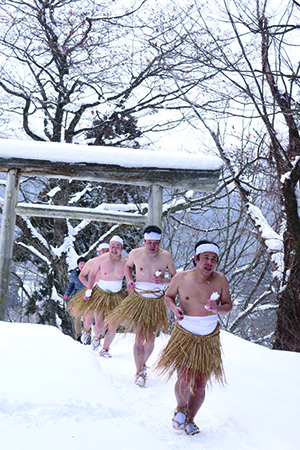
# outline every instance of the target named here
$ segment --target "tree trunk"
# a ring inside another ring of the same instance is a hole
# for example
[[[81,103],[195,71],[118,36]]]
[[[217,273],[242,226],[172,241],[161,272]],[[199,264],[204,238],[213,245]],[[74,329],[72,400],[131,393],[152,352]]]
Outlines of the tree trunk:
[[[283,193],[287,228],[284,237],[284,248],[285,258],[284,262],[285,268],[283,282],[284,289],[278,293],[278,301],[279,305],[277,315],[277,322],[275,334],[275,340],[273,348],[275,349],[300,352],[300,293],[299,289],[300,277],[300,222],[298,212],[298,205],[295,192],[300,178],[300,165],[298,161],[283,184]]]
[[[299,288],[300,276],[300,261],[295,261],[287,284],[284,290],[279,294],[278,298],[279,304],[277,316],[277,323],[275,335],[275,341],[273,347],[274,349],[281,350],[300,352],[300,292]]]

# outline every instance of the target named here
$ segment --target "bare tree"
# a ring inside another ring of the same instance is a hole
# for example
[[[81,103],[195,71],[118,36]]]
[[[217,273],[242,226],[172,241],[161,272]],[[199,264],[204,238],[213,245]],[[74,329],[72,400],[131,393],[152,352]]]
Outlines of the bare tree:
[[[172,6],[159,10],[143,1],[135,1],[136,7],[126,8],[123,1],[103,1],[55,0],[0,1],[1,26],[3,31],[0,37],[0,83],[2,100],[0,110],[1,136],[24,138],[43,141],[138,147],[150,143],[145,133],[171,129],[183,119],[181,111],[190,109],[179,97],[195,86],[194,80],[177,86],[164,63],[164,58],[182,44],[182,37],[171,30],[181,24],[180,10],[176,11]],[[83,253],[94,256],[93,250],[100,239],[114,232],[115,228],[90,222],[17,217],[17,225],[20,233],[15,245],[15,254],[22,258],[25,252],[36,270],[42,274],[40,288],[31,293],[31,311],[40,315],[40,319],[55,325],[57,321],[56,312],[63,321],[64,309],[57,311],[58,301],[64,291],[68,278],[68,270],[79,255]],[[115,186],[85,185],[79,182],[36,180],[33,189],[30,180],[21,180],[21,200],[65,205],[69,204],[95,206],[102,202],[118,201],[124,203],[132,203],[137,210],[143,209],[143,190],[123,190]],[[164,39],[158,54],[155,36]],[[134,241],[133,233],[126,232],[129,246]],[[172,114],[164,115],[166,108],[172,110]],[[42,310],[51,313],[43,318]],[[19,281],[25,295],[29,293]]]
[[[227,168],[216,194],[171,193],[172,199],[165,199],[164,223],[167,238],[163,245],[173,252],[178,267],[189,268],[191,260],[191,237],[195,242],[201,234],[225,243],[220,267],[230,278],[236,307],[223,327],[258,342],[263,325],[256,327],[253,317],[266,315],[265,311],[274,309],[274,290],[280,290],[280,280],[270,276],[270,266],[276,269],[272,256],[280,256],[280,249],[264,251],[267,243],[251,205],[263,211],[280,241],[283,221],[281,202],[280,180],[274,168],[274,159],[270,157],[269,132],[261,118],[263,99],[267,106],[269,119],[276,116],[271,96],[259,97],[257,84],[249,67],[228,11],[220,9],[221,2],[217,2],[211,22],[208,8],[193,0],[182,11],[180,2],[158,10],[141,0],[133,9],[124,9],[123,2],[103,2],[85,1],[0,1],[1,19],[5,32],[0,39],[2,104],[0,116],[3,137],[26,136],[32,139],[106,145],[137,146],[148,144],[147,132],[170,130],[183,120],[189,121],[202,137],[203,150],[211,151],[213,144],[224,160]],[[41,272],[48,288],[34,294],[37,301],[32,303],[32,312],[47,294],[49,303],[53,300],[52,287],[61,296],[67,279],[67,267],[72,255],[90,251],[88,247],[115,229],[92,223],[18,218],[18,226],[22,233],[16,244],[16,254],[29,253],[33,265]],[[117,197],[107,187],[54,181],[36,180],[40,186],[31,197],[23,184],[22,195],[32,200],[68,205],[76,199],[76,205],[91,205]],[[121,202],[132,202],[140,211],[143,201],[143,192],[116,193]],[[259,32],[248,32],[246,42],[252,33],[254,37],[251,59],[258,61],[257,54]],[[139,244],[139,230],[125,231],[131,238],[130,245]],[[243,13],[234,19],[245,27]],[[260,70],[256,80],[264,86],[263,76]],[[271,335],[271,324],[265,334]],[[237,11],[244,5],[237,3]],[[255,16],[251,13],[251,27]],[[55,314],[51,318],[54,325]]]
[[[300,352],[300,311],[299,286],[300,257],[299,246],[300,232],[299,209],[299,156],[300,144],[298,128],[299,118],[299,64],[295,54],[299,32],[298,16],[299,4],[293,1],[280,2],[280,11],[273,2],[266,0],[253,2],[226,0],[203,6],[201,1],[191,2],[191,10],[182,26],[186,44],[172,53],[172,60],[164,58],[178,87],[195,78],[196,90],[191,94],[182,93],[182,98],[189,104],[194,116],[194,123],[198,122],[207,132],[224,162],[241,200],[241,206],[250,219],[257,238],[273,272],[278,306],[274,348]],[[171,65],[174,58],[182,60],[181,71]],[[193,67],[193,71],[183,70],[184,65]]]
[[[149,26],[145,37],[140,30],[145,28],[144,21],[139,18],[138,13],[144,8],[145,0],[137,2],[137,8],[129,10],[124,6],[124,2],[105,2],[71,0],[67,1],[39,0],[20,2],[16,0],[1,0],[0,5],[2,31],[0,39],[1,73],[0,87],[6,95],[2,107],[10,117],[21,118],[23,131],[33,140],[44,140],[56,142],[80,142],[99,143],[99,135],[102,135],[101,144],[128,145],[137,137],[134,133],[135,122],[141,114],[154,112],[156,108],[162,108],[172,102],[177,102],[179,91],[173,84],[173,89],[164,89],[164,79],[169,76],[161,63],[162,57],[179,44],[172,37],[163,50],[162,55],[158,55],[153,43],[149,41],[148,33],[153,32],[154,25]],[[6,136],[20,136],[12,128],[9,133],[6,129]],[[191,86],[187,84],[184,89],[188,90]],[[115,127],[113,134],[108,132]]]

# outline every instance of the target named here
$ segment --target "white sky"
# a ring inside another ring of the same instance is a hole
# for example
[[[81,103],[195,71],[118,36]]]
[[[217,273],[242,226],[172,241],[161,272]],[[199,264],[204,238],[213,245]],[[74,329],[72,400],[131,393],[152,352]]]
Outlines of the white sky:
[[[169,168],[207,170],[216,170],[223,166],[222,160],[218,157],[199,153],[190,153],[181,151],[175,152],[158,150],[160,151],[110,147],[104,147],[88,146],[72,144],[20,140],[0,139],[0,158],[21,158],[43,160],[47,160],[53,162],[82,163],[114,164],[123,167],[144,167]]]
[[[300,386],[299,382],[300,364],[300,353],[274,351],[243,340],[224,331],[221,332],[224,354],[224,362],[228,385],[224,389],[215,384],[208,392],[204,403],[195,420],[202,432],[194,437],[172,430],[171,420],[176,403],[173,392],[175,377],[167,383],[150,371],[148,386],[142,389],[134,385],[133,336],[117,335],[111,347],[112,359],[102,359],[87,346],[82,345],[60,332],[57,328],[43,325],[8,323],[0,322],[0,424],[1,448],[9,450],[84,450],[89,449],[134,450],[295,450],[299,448],[300,433],[299,422]],[[148,365],[153,364],[161,348],[166,344],[168,336],[162,334],[156,341],[155,349]]]

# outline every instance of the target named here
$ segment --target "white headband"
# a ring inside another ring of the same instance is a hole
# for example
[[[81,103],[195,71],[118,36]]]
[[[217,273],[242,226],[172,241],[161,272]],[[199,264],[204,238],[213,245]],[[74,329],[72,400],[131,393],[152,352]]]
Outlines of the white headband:
[[[110,243],[114,241],[115,242],[119,242],[123,247],[123,239],[116,235],[117,236],[113,236],[110,240]]]
[[[109,249],[109,244],[105,243],[103,243],[99,245],[97,249],[97,251],[99,251],[106,248]]]
[[[196,250],[195,254],[198,255],[201,253],[208,252],[212,252],[217,254],[218,257],[219,255],[219,248],[214,244],[207,243],[203,244],[200,244],[196,249]]]
[[[149,233],[145,233],[144,235],[144,239],[147,240],[161,240],[161,234],[155,232],[151,232]]]

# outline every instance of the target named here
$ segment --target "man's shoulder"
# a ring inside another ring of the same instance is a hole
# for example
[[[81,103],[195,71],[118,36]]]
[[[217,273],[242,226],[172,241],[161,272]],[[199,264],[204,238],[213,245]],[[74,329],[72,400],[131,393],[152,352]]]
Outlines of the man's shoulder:
[[[224,273],[218,271],[214,271],[213,273],[214,277],[221,278],[226,278],[226,275],[225,277]]]
[[[216,271],[214,271],[213,274],[213,279],[220,282],[228,282],[227,278],[224,273]]]
[[[172,254],[169,252],[169,251],[159,247],[159,251],[161,254],[170,255]]]
[[[103,261],[109,257],[109,252],[105,253],[102,253],[104,254],[98,256],[93,259],[93,264],[101,263],[101,261]]]
[[[173,260],[172,254],[167,250],[160,248],[159,249],[157,256],[164,259],[165,260],[169,260],[167,261]]]
[[[99,267],[102,261],[103,261],[102,257],[106,255],[107,254],[102,254],[104,255],[100,255],[93,258],[86,263],[83,270],[86,272],[93,269],[95,266]]]
[[[192,269],[190,270],[184,270],[186,271],[181,270],[176,273],[173,278],[174,279],[178,281],[181,281],[193,277],[194,270]]]
[[[129,254],[130,258],[131,257],[139,256],[139,255],[144,253],[145,251],[145,247],[141,247],[133,249],[132,249]]]

